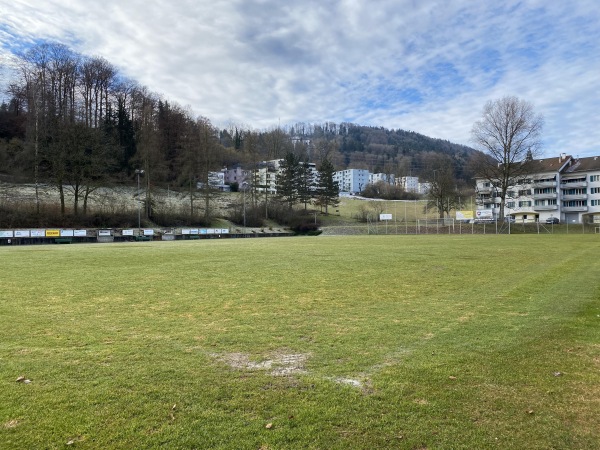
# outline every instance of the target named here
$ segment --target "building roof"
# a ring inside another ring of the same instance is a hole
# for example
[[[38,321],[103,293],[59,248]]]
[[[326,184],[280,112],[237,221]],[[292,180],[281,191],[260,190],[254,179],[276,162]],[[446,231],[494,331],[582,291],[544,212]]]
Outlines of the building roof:
[[[571,155],[562,155],[558,157],[539,159],[535,159],[531,162],[532,166],[531,173],[550,172],[554,172],[561,171],[566,164],[571,160]]]
[[[591,157],[572,159],[570,166],[564,171],[565,174],[582,172],[593,171],[600,171],[600,157],[596,156]]]

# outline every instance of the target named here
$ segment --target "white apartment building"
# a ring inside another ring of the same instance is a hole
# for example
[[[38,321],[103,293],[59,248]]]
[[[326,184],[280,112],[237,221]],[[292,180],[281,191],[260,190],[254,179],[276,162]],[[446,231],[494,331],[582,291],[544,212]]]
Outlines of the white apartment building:
[[[340,192],[345,192],[353,194],[360,193],[366,186],[369,182],[369,171],[365,169],[349,169],[335,172],[333,178],[338,184]]]
[[[419,193],[419,177],[406,176],[404,177],[400,177],[399,179],[400,183],[399,183],[405,192],[418,193]]]
[[[374,184],[378,182],[382,181],[388,184],[393,185],[395,184],[395,178],[394,174],[376,173],[369,173],[369,184]]]
[[[276,194],[277,192],[277,176],[281,171],[281,164],[284,159],[278,159],[276,160],[264,161],[260,163],[260,167],[255,172],[254,181],[250,172],[247,179],[248,183],[256,182],[257,186],[257,191],[264,192],[267,186],[269,193]],[[318,179],[318,172],[315,163],[308,163],[313,181],[316,183]]]
[[[431,188],[431,183],[429,182],[419,182],[418,185],[416,193],[424,195],[428,194]]]
[[[510,187],[507,193],[504,216],[513,216],[517,222],[531,222],[544,221],[552,217],[568,223],[600,222],[600,157],[592,157],[575,159],[562,153],[559,157],[543,159],[533,161],[533,168],[530,174],[520,179],[518,183]],[[493,183],[488,179],[476,178],[476,199],[477,209],[491,210],[494,217],[498,217],[500,212],[500,199]]]

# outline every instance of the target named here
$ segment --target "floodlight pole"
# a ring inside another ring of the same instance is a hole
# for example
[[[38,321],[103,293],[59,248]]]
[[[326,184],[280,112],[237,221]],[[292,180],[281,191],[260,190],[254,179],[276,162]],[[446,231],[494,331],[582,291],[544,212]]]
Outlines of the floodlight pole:
[[[139,199],[140,191],[140,175],[144,174],[144,170],[142,169],[137,169],[136,168],[135,173],[137,177],[137,190],[138,212],[138,235],[140,235],[141,227],[141,204]]]

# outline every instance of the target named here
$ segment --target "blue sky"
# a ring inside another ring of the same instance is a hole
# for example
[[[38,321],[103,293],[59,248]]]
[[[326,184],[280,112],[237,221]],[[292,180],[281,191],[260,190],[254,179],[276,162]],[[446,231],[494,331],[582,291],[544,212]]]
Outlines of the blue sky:
[[[410,130],[470,146],[470,131],[486,102],[510,94],[530,102],[545,118],[543,154],[548,157],[563,153],[581,156],[600,155],[600,9],[596,0],[576,0],[569,2],[545,0],[491,2],[407,0],[344,0],[340,1],[298,0],[294,3],[277,0],[180,0],[176,1],[106,0],[99,2],[59,0],[0,0],[0,82],[9,78],[13,52],[41,39],[59,41],[84,54],[102,56],[115,65],[120,72],[222,127],[232,123],[260,129],[298,122],[346,122]]]

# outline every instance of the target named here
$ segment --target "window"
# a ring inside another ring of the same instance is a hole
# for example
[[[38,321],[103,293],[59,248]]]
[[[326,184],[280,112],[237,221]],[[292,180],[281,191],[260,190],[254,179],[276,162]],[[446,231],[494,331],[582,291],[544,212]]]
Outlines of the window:
[[[533,202],[529,201],[519,201],[519,207],[531,207],[531,203]]]
[[[515,202],[507,202],[506,205],[507,208],[514,208],[515,206]]]
[[[568,201],[563,201],[562,207],[583,207],[587,206],[587,200],[572,200]]]
[[[590,182],[596,182],[600,181],[600,175],[591,175],[590,178]]]
[[[586,193],[586,189],[584,188],[582,189],[567,189],[563,190],[563,195],[585,195]]]
[[[591,200],[591,206],[600,206],[600,200]]]
[[[538,188],[534,190],[534,194],[536,195],[543,194],[552,194],[556,193],[556,188]]]
[[[600,193],[600,187],[593,187],[595,188],[591,188],[590,193],[592,194],[596,194]]]
[[[526,189],[524,190],[519,190],[518,193],[519,196],[526,196],[530,195],[531,191],[532,190]]]

